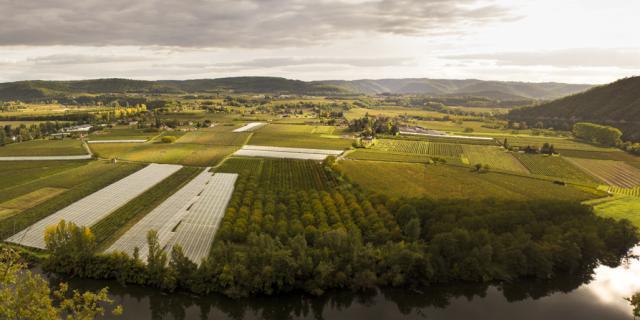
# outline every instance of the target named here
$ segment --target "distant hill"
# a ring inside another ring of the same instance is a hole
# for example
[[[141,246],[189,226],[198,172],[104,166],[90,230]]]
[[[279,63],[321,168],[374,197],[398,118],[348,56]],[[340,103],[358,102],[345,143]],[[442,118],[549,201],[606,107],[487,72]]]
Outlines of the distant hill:
[[[340,80],[320,81],[320,83],[338,86],[347,90],[363,94],[395,93],[400,94],[421,94],[437,96],[447,95],[496,97],[502,96],[517,99],[523,98],[549,100],[584,91],[594,86],[591,85],[577,84],[549,83],[505,82],[500,81],[466,80],[457,80],[435,79],[418,78],[414,79],[396,79],[364,80],[344,81]]]
[[[190,80],[179,81],[175,80],[150,81],[121,79],[105,79],[70,81],[25,81],[6,83],[0,83],[0,100],[30,100],[52,98],[77,94],[124,94],[128,93],[169,94],[206,93],[221,92],[259,93],[306,94],[345,94],[344,89],[329,85],[272,77],[237,77],[229,78]]]
[[[593,88],[583,93],[577,94],[536,106],[513,110],[509,114],[509,119],[531,122],[540,121],[553,125],[568,125],[580,121],[585,121],[615,126],[622,130],[624,134],[623,138],[631,140],[640,140],[640,77],[633,77],[619,80],[613,83]]]
[[[105,79],[70,81],[25,81],[6,83],[0,83],[0,100],[20,100],[27,101],[83,94],[125,94],[129,93],[156,94],[186,94],[223,92],[250,93],[290,94],[324,95],[346,95],[363,94],[370,95],[383,93],[400,94],[418,94],[436,96],[478,96],[503,100],[536,99],[551,99],[586,90],[592,86],[555,83],[535,83],[468,80],[418,79],[393,79],[342,81],[336,80],[307,82],[274,77],[233,77],[229,78],[186,80],[182,81],[176,80],[149,81],[120,79]]]

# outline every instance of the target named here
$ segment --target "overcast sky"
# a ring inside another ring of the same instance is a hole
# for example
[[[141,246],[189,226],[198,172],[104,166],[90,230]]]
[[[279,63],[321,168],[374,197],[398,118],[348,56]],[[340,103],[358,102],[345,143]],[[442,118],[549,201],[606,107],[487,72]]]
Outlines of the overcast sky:
[[[327,0],[46,0],[37,1],[0,0],[0,81],[35,79],[78,79],[116,77],[140,79],[185,79],[256,75],[285,77],[304,80],[423,77],[434,78],[470,78],[540,82],[603,83],[627,76],[640,75],[640,18],[640,0]]]

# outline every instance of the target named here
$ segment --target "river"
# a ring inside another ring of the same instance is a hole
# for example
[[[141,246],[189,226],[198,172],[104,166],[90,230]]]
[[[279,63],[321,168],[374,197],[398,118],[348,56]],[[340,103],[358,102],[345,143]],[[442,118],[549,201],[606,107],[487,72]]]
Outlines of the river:
[[[633,257],[615,269],[600,265],[590,273],[569,275],[553,281],[521,281],[516,284],[490,285],[451,285],[426,288],[419,292],[395,289],[382,289],[356,294],[347,291],[331,292],[319,297],[300,294],[293,294],[235,300],[229,299],[219,295],[200,297],[180,293],[166,294],[154,289],[136,286],[122,286],[112,281],[101,281],[74,279],[69,281],[71,287],[83,290],[96,290],[105,286],[109,287],[112,298],[124,307],[124,314],[117,319],[347,319],[542,319],[550,320],[559,319],[603,320],[632,319],[630,304],[623,299],[640,290],[640,260]],[[633,249],[634,255],[640,255],[640,246]]]

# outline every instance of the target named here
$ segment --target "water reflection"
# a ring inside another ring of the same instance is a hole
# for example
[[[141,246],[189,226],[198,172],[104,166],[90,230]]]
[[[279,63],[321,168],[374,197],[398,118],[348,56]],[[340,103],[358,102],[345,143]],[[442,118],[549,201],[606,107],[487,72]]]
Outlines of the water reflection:
[[[299,294],[232,300],[218,295],[198,297],[182,293],[166,294],[154,289],[134,286],[122,286],[113,282],[70,279],[70,286],[85,290],[95,290],[108,285],[115,300],[124,306],[125,314],[121,319],[323,319],[559,319],[631,319],[631,308],[623,298],[640,289],[640,260],[633,258],[617,269],[601,266],[592,271],[588,270],[570,275],[551,281],[523,281],[512,284],[480,285],[453,285],[429,287],[419,291],[412,291],[393,289],[383,289],[354,294],[343,291],[330,293],[320,297]],[[636,247],[633,252],[640,255],[640,248]]]

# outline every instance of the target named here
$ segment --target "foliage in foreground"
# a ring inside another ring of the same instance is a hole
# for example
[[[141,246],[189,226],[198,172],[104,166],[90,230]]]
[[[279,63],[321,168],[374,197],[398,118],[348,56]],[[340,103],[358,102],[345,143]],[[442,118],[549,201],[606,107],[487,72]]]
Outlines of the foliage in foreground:
[[[45,267],[50,270],[91,278],[114,278],[122,282],[149,285],[169,290],[181,289],[201,294],[220,292],[233,297],[257,294],[269,294],[299,290],[319,294],[334,288],[366,289],[376,286],[410,287],[457,281],[479,282],[514,281],[520,278],[548,279],[570,272],[589,272],[598,262],[614,267],[638,240],[637,230],[627,220],[619,221],[598,217],[588,208],[577,204],[551,201],[540,202],[472,201],[391,200],[381,197],[367,197],[355,191],[348,197],[343,197],[340,189],[315,199],[304,195],[306,191],[274,194],[275,206],[258,204],[267,199],[247,191],[240,191],[238,216],[247,211],[251,213],[246,222],[249,228],[236,230],[235,224],[225,220],[210,255],[199,267],[184,257],[180,248],[175,248],[168,257],[157,244],[157,236],[152,232],[148,238],[151,251],[145,265],[136,255],[132,258],[122,253],[104,254],[86,254],[96,245],[91,234],[69,233],[68,228],[56,228],[62,235],[47,238],[67,240],[47,243],[51,256]],[[315,208],[306,212],[304,203],[308,203]],[[345,203],[335,203],[342,197]]]
[[[81,293],[75,290],[71,292],[66,284],[61,284],[57,290],[52,291],[47,281],[40,276],[32,274],[27,268],[17,251],[9,248],[3,248],[0,252],[0,319],[53,319],[84,320],[95,319],[105,315],[105,305],[112,305],[113,301],[108,296],[108,289],[105,288],[96,293],[92,292]],[[117,306],[110,311],[115,315],[123,313],[121,307]]]
[[[633,308],[632,315],[633,313],[634,319],[640,317],[640,292],[639,292],[637,293],[636,293],[630,297],[625,299],[626,300],[630,303]]]

